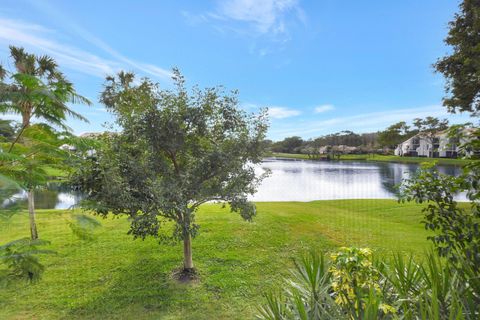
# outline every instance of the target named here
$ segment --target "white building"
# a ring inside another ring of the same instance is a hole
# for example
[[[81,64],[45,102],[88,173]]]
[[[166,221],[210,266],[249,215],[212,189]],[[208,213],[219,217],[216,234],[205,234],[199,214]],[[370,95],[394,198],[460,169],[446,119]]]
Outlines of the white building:
[[[400,156],[418,156],[418,150],[420,147],[420,136],[416,135],[412,137],[403,142],[398,145],[394,152],[395,155]]]
[[[414,136],[399,144],[393,153],[398,156],[410,156],[427,157],[456,158],[460,152],[460,146],[468,141],[468,135],[473,131],[469,129],[465,129],[465,136],[460,139],[449,137],[448,131],[443,131],[436,134],[432,137],[428,137],[421,133]]]

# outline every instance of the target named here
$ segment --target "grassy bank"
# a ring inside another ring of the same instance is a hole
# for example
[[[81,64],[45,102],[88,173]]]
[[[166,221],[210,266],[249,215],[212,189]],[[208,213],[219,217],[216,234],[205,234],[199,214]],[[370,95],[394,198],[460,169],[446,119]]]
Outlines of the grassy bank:
[[[470,160],[460,159],[438,158],[414,157],[403,157],[391,155],[367,154],[349,154],[347,155],[341,155],[339,159],[340,160],[371,161],[389,162],[404,163],[414,163],[431,162],[435,162],[439,164],[464,166],[472,161]],[[312,159],[307,156],[309,155],[300,154],[276,153],[272,153],[271,156],[274,157],[290,158],[295,159]],[[325,157],[321,158],[325,160]]]
[[[43,280],[31,287],[21,282],[0,290],[0,319],[228,319],[250,319],[256,314],[255,306],[262,300],[262,292],[280,282],[293,258],[310,248],[327,250],[342,246],[369,246],[381,254],[388,254],[394,251],[410,252],[420,255],[428,247],[427,234],[420,222],[422,218],[420,207],[414,204],[400,204],[392,200],[345,200],[338,201],[258,203],[258,214],[253,223],[243,222],[240,218],[217,205],[204,205],[197,216],[201,227],[200,233],[193,243],[194,261],[202,276],[197,284],[180,284],[171,279],[171,271],[181,265],[181,245],[159,245],[155,239],[134,240],[126,234],[129,225],[126,219],[105,219],[94,242],[84,242],[74,237],[67,226],[69,214],[65,211],[45,210],[38,213],[38,225],[41,238],[51,240],[51,249],[58,251],[56,255],[42,257],[47,267]],[[8,222],[0,222],[0,244],[29,235],[27,214],[20,214]]]

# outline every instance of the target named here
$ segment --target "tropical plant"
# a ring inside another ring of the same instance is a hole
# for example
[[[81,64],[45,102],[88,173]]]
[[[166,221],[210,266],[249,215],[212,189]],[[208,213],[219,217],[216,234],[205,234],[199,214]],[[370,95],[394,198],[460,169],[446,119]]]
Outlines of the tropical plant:
[[[29,137],[24,137],[31,126],[33,118],[67,130],[66,121],[67,116],[71,116],[81,120],[87,121],[84,117],[72,110],[67,103],[77,103],[90,104],[89,100],[78,94],[73,86],[58,69],[56,62],[49,56],[38,56],[28,53],[22,48],[10,46],[10,52],[15,70],[10,72],[0,65],[0,112],[19,114],[22,119],[21,125],[15,137],[8,147],[2,146],[3,154],[13,153],[14,161],[0,163],[2,174],[12,174],[13,179],[21,178],[23,186],[27,188],[31,228],[31,239],[38,239],[38,233],[35,220],[34,201],[34,189],[45,182],[46,177],[44,167],[47,160],[51,162],[57,161],[58,152],[50,148],[54,146],[52,130],[43,125],[43,131],[39,132],[39,126],[29,133]],[[49,152],[52,152],[52,159],[48,160]],[[21,142],[21,147],[14,148]],[[26,169],[23,174],[19,169]],[[45,147],[49,147],[49,151],[47,153]],[[42,151],[42,157],[37,153]],[[44,137],[48,141],[41,141]]]
[[[43,254],[51,254],[55,253],[54,251],[38,248],[49,244],[48,241],[38,239],[34,240],[24,238],[22,239],[16,240],[0,246],[0,262],[6,264],[8,268],[0,273],[0,282],[5,283],[14,279],[22,279],[31,282],[35,282],[39,280],[44,272],[45,268],[38,260],[38,255]]]
[[[312,251],[308,254],[303,255],[299,260],[294,260],[294,267],[290,271],[290,277],[286,279],[281,291],[265,292],[266,304],[260,305],[258,318],[263,319],[275,320],[282,319],[345,319],[339,307],[335,302],[331,288],[332,276],[330,270],[331,262],[322,254],[318,254]]]
[[[115,116],[121,132],[113,134],[106,134],[100,148],[80,166],[75,179],[77,187],[87,196],[82,203],[83,207],[103,216],[124,214],[129,216],[131,224],[130,234],[142,238],[149,236],[179,240],[183,240],[184,262],[184,273],[191,273],[193,269],[191,238],[196,235],[199,227],[195,222],[195,215],[200,205],[210,201],[222,201],[246,220],[251,220],[256,213],[254,205],[246,198],[255,192],[261,177],[257,177],[253,166],[262,160],[263,142],[267,127],[265,113],[250,116],[239,108],[236,93],[227,96],[218,88],[200,90],[196,87],[191,94],[185,89],[184,80],[178,70],[174,70],[175,91],[159,90],[157,85],[146,79],[135,85],[134,74],[120,73],[116,78],[108,78],[101,100]],[[173,222],[173,233],[169,235],[162,231],[161,225],[169,226],[168,221]]]
[[[332,265],[330,269],[332,276],[332,293],[335,298],[335,302],[343,308],[354,319],[361,319],[372,318],[379,319],[383,318],[389,314],[396,314],[396,309],[384,302],[383,293],[381,289],[382,283],[379,270],[373,263],[371,250],[367,248],[340,248],[337,252],[331,255]]]
[[[437,320],[450,319],[478,319],[479,311],[474,298],[463,291],[455,269],[450,268],[436,253],[431,252],[427,254],[422,262],[417,262],[412,258],[399,253],[388,259],[376,260],[368,248],[341,248],[330,255],[312,252],[295,262],[290,275],[281,286],[282,290],[266,292],[264,305],[259,306],[257,318],[273,320],[288,319],[316,320],[331,319],[413,319],[433,319]]]
[[[15,138],[16,128],[15,122],[11,120],[8,120],[0,119],[0,141],[9,141]]]
[[[49,178],[48,169],[58,167],[64,167],[64,161],[68,154],[59,148],[63,142],[59,138],[59,134],[46,125],[35,124],[25,129],[23,133],[22,143],[17,142],[13,148],[5,152],[10,156],[10,161],[4,161],[0,167],[0,174],[9,178],[16,182],[22,189],[27,190],[28,196],[28,208],[30,220],[30,228],[32,241],[38,238],[38,233],[35,218],[34,195],[34,190],[46,184]],[[0,144],[1,150],[5,150],[10,149],[11,143]]]
[[[15,70],[10,72],[0,65],[0,112],[19,114],[22,118],[20,133],[30,125],[33,117],[46,122],[63,128],[67,128],[65,123],[67,115],[87,122],[85,118],[70,108],[67,103],[76,103],[91,105],[90,101],[77,93],[72,83],[67,80],[63,74],[59,71],[58,66],[54,59],[48,56],[38,56],[28,53],[22,48],[10,46],[10,53]]]

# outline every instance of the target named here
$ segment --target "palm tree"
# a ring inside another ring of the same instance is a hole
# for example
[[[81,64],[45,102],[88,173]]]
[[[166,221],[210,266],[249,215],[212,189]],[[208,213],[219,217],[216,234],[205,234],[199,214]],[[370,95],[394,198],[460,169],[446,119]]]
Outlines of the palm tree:
[[[14,67],[14,72],[9,72],[0,64],[0,112],[17,114],[21,116],[22,122],[19,130],[7,152],[11,152],[16,144],[22,139],[22,135],[31,124],[33,118],[46,123],[69,131],[66,121],[68,116],[88,122],[86,118],[72,110],[67,103],[92,105],[90,101],[77,93],[72,83],[67,80],[63,74],[59,71],[58,66],[54,59],[46,55],[40,56],[28,53],[22,48],[10,46],[10,53]],[[34,200],[33,195],[34,187],[28,187],[28,207],[30,219],[31,238],[35,241],[38,237],[35,219]]]

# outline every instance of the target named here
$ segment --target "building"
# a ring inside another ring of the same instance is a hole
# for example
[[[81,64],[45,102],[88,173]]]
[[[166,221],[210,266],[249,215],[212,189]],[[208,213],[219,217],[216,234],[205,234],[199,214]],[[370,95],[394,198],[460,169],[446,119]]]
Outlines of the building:
[[[465,129],[463,138],[455,138],[449,137],[448,131],[443,131],[436,134],[432,137],[428,137],[421,133],[414,136],[399,144],[393,153],[398,156],[406,156],[442,158],[455,158],[459,156],[461,145],[467,142],[468,136],[474,129]]]
[[[420,147],[420,138],[417,134],[397,146],[394,152],[395,155],[400,156],[419,156],[418,151]]]
[[[325,146],[321,146],[318,150],[320,155],[321,154],[337,153],[346,154],[353,154],[357,153],[359,149],[358,147],[343,145],[336,145],[334,146],[329,145]]]

